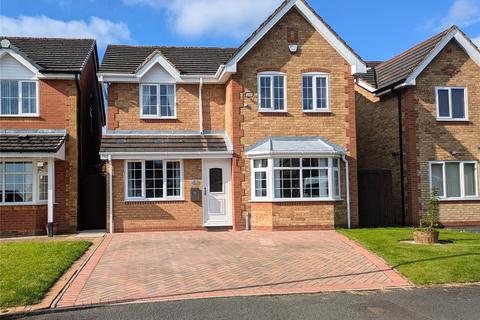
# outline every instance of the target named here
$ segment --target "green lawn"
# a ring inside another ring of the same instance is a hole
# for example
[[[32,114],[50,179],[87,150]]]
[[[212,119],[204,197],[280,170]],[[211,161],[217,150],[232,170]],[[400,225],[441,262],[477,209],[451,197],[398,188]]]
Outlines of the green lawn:
[[[35,304],[40,302],[46,292],[55,282],[70,266],[75,261],[89,248],[92,242],[84,241],[13,241],[11,242],[0,242],[0,307],[8,307]]]
[[[338,231],[363,245],[383,258],[414,283],[419,285],[428,284],[480,282],[480,234],[466,233],[447,230],[440,230],[440,240],[452,243],[437,245],[427,245],[400,243],[399,240],[412,240],[412,229],[406,228],[380,228],[378,229],[354,229],[350,230],[340,229]]]

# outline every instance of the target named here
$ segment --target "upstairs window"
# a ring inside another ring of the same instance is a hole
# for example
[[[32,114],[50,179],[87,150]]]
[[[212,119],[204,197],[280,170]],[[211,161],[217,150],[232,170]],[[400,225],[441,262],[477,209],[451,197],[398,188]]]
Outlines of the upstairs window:
[[[436,98],[437,116],[437,120],[448,121],[457,121],[468,120],[467,107],[467,101],[466,88],[458,87],[436,87]]]
[[[327,74],[306,73],[302,77],[302,108],[304,112],[322,112],[329,111],[329,78]]]
[[[0,80],[0,116],[38,116],[37,81],[7,80]]]
[[[285,74],[277,72],[273,73],[262,73],[258,75],[258,90],[259,112],[282,112],[286,111],[286,103]]]
[[[140,93],[141,117],[144,118],[176,118],[175,97],[175,85],[171,84],[142,84]]]

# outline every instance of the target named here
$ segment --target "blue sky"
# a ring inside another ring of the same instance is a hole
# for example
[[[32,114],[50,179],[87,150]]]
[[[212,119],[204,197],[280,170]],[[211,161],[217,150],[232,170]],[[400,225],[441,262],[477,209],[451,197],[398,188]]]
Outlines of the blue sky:
[[[282,0],[21,0],[0,0],[0,34],[5,35],[49,36],[64,37],[93,37],[97,39],[101,55],[107,43],[127,44],[236,47],[277,7]],[[480,0],[408,0],[396,1],[374,0],[309,0],[310,4],[356,52],[366,60],[383,60],[391,58],[419,42],[448,27],[452,24],[456,24],[480,46]]]

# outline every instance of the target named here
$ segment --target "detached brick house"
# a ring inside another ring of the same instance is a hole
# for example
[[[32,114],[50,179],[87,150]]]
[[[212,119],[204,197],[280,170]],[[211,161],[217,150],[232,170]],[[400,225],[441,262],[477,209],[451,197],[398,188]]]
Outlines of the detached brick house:
[[[356,122],[354,74],[367,72],[366,65],[303,0],[285,1],[239,48],[210,48],[109,45],[98,73],[99,81],[108,85],[107,130],[103,137],[100,154],[108,164],[107,221],[111,232],[155,230],[192,230],[208,228],[230,228],[243,231],[248,225],[257,230],[331,229],[335,226],[358,225]]]
[[[100,172],[101,167],[98,153],[104,116],[102,95],[96,75],[99,67],[95,40],[78,39],[27,38],[0,36],[0,230],[0,236],[44,234],[48,228],[49,236],[56,232],[67,233],[90,227],[101,228],[105,222],[104,215],[98,215],[99,211],[89,210],[89,203],[103,211]]]
[[[480,225],[479,169],[478,164],[480,157],[480,52],[461,30],[454,26],[397,56],[385,62],[369,62],[369,70],[358,78],[356,87],[358,155],[360,204],[360,225],[365,226],[376,226],[398,224],[416,225],[427,208],[430,190],[437,188],[440,198],[440,221],[444,226],[469,225]]]

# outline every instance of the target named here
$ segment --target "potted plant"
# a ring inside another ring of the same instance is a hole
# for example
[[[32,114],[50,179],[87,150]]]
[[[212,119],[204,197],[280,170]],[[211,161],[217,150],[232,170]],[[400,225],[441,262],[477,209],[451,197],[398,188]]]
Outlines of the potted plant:
[[[430,194],[428,208],[427,212],[423,215],[420,221],[420,227],[414,229],[413,234],[414,241],[417,243],[428,244],[438,243],[439,235],[439,231],[435,228],[438,228],[439,210],[439,205],[438,190],[434,188]]]

